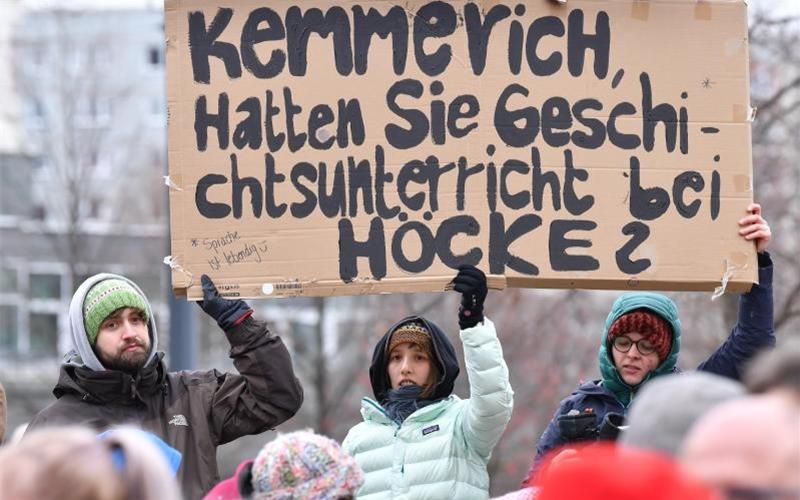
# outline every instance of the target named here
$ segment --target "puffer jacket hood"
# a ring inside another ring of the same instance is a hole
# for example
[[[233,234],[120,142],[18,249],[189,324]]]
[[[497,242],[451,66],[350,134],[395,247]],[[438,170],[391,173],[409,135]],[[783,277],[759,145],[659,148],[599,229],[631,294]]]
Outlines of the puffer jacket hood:
[[[665,374],[672,373],[675,369],[680,348],[681,328],[676,305],[672,300],[661,294],[646,292],[637,292],[622,294],[614,303],[611,310],[606,319],[598,355],[600,370],[604,386],[611,390],[625,406],[629,404],[634,393],[645,383],[653,377]],[[624,382],[615,365],[608,341],[608,332],[612,324],[621,316],[636,310],[646,310],[657,314],[668,322],[671,327],[673,335],[671,349],[664,361],[652,372],[650,372],[637,386],[631,386]]]
[[[387,370],[388,364],[386,349],[392,335],[400,325],[412,321],[422,322],[430,333],[439,376],[438,380],[430,399],[437,400],[449,396],[453,391],[455,381],[459,373],[459,367],[454,348],[448,338],[436,324],[420,316],[409,316],[399,321],[390,327],[375,347],[369,372],[371,384],[376,401],[383,402],[391,389],[391,385]]]
[[[87,278],[78,288],[72,298],[69,311],[70,331],[73,343],[73,350],[66,354],[64,364],[71,364],[77,366],[83,366],[95,371],[102,371],[106,370],[94,352],[87,335],[84,322],[83,306],[87,293],[95,284],[108,279],[118,279],[126,281],[144,298],[147,305],[148,327],[150,339],[150,352],[144,366],[148,367],[154,363],[157,351],[157,337],[156,323],[150,303],[145,294],[136,283],[123,276],[107,273],[100,273]]]

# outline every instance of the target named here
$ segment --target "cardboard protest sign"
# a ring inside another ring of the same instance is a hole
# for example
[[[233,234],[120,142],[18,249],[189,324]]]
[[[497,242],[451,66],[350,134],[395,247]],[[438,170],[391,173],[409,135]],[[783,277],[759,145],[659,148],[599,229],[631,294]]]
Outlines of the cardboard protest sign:
[[[166,0],[169,127],[169,166],[173,283],[176,293],[200,297],[199,275],[209,273],[227,295],[247,297],[440,291],[461,263],[471,263],[515,286],[710,290],[725,282],[728,290],[743,290],[758,279],[755,248],[737,235],[737,222],[752,199],[747,23],[745,2],[678,0],[667,2],[570,0],[564,6],[548,1],[335,2],[318,0],[264,1]]]

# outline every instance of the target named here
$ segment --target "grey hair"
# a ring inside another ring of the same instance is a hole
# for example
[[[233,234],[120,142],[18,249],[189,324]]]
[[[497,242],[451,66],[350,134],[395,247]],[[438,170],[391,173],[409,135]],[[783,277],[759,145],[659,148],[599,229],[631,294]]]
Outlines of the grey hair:
[[[775,389],[788,389],[800,398],[800,338],[786,338],[778,348],[763,351],[747,367],[744,379],[749,390],[754,393],[763,393]]]
[[[683,374],[674,374],[658,377],[644,385],[635,399],[627,416],[628,427],[622,431],[619,440],[621,444],[658,451],[674,456],[678,455],[682,444],[693,424],[704,414],[713,407],[725,401],[745,395],[746,391],[743,385],[731,379],[704,372],[691,372]]]

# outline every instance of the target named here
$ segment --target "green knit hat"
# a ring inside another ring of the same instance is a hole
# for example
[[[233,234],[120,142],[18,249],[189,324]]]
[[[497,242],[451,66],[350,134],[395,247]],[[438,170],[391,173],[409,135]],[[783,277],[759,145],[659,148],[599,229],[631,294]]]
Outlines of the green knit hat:
[[[141,310],[145,316],[145,320],[148,320],[148,308],[146,300],[129,282],[119,279],[108,279],[99,282],[90,288],[85,297],[83,307],[84,325],[90,344],[95,344],[100,326],[107,317],[119,309],[128,307]]]

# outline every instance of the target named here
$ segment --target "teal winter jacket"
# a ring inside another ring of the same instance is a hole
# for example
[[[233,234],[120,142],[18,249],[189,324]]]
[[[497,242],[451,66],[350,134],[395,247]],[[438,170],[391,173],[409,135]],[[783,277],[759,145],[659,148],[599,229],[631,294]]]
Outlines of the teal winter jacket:
[[[510,418],[513,405],[513,392],[510,386],[508,371],[493,323],[485,318],[484,323],[460,332],[470,388],[470,399],[462,399],[452,394],[437,402],[418,409],[400,424],[390,418],[380,404],[371,398],[362,398],[362,421],[351,429],[343,442],[343,448],[355,457],[365,474],[365,482],[356,497],[366,499],[454,499],[463,500],[488,498],[489,482],[487,466],[492,450],[499,440]]]

